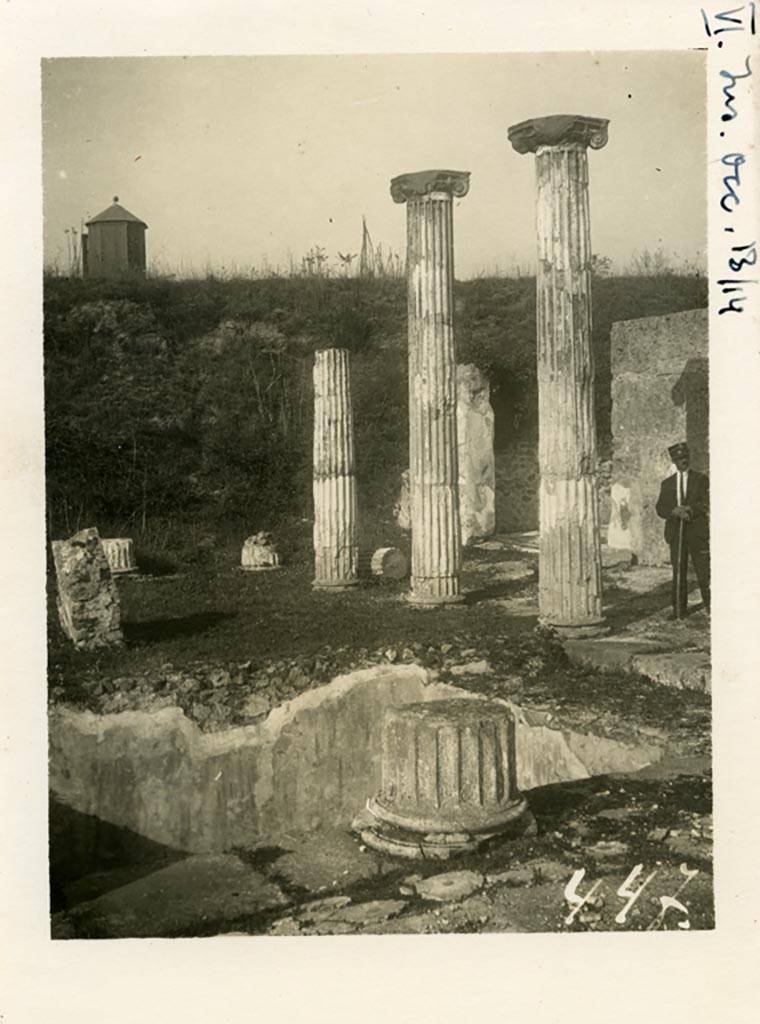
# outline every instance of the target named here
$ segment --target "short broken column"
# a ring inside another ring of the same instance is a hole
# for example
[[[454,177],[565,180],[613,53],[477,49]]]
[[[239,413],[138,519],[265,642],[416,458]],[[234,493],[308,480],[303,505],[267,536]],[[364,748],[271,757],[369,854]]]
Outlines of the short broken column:
[[[62,630],[78,649],[93,649],[120,644],[123,639],[120,621],[120,599],[97,529],[89,528],[80,531],[68,540],[53,541],[52,545],[58,589],[58,612]]]
[[[101,542],[112,574],[121,575],[135,573],[137,569],[134,557],[133,541],[129,538],[103,538]]]
[[[401,580],[408,574],[409,568],[408,557],[397,547],[384,547],[376,550],[373,554],[371,560],[371,573],[375,576],[393,580]]]
[[[313,372],[314,396],[313,475],[315,577],[312,584],[315,589],[340,590],[358,583],[357,500],[350,379],[349,352],[343,349],[331,348],[316,352]]]
[[[591,256],[587,148],[600,149],[607,143],[607,119],[560,115],[528,120],[508,128],[508,138],[518,153],[536,153],[538,267],[537,272],[537,347],[539,403],[540,523],[539,564],[539,611],[542,622],[567,635],[591,635],[605,631],[602,612],[601,551],[598,498],[593,354],[591,344]]]
[[[410,444],[410,505],[412,536],[411,583],[410,602],[422,605],[436,605],[461,601],[460,584],[461,558],[456,407],[457,397],[456,368],[453,327],[453,198],[466,196],[469,188],[469,172],[432,170],[398,176],[390,182],[393,201],[407,204],[408,337]]]
[[[241,552],[241,570],[248,572],[257,572],[280,568],[280,559],[272,537],[267,531],[260,531],[245,540]]]
[[[525,799],[518,790],[514,716],[508,707],[501,703],[476,699],[456,699],[409,704],[386,709],[383,725],[380,791],[366,805],[375,822],[362,831],[363,840],[373,847],[398,856],[446,858],[456,853],[474,850],[493,835],[521,835],[531,822]]]

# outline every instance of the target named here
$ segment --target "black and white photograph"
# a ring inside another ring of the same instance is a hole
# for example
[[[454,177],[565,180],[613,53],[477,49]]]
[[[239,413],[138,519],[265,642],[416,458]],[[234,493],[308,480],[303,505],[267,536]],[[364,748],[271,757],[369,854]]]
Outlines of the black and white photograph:
[[[44,879],[36,873],[45,945],[65,959],[103,950],[195,949],[342,957],[341,949],[392,950],[402,936],[428,957],[442,940],[524,942],[551,935],[555,957],[579,944],[667,943],[674,959],[721,931],[720,880],[741,884],[714,852],[736,835],[713,782],[753,771],[719,754],[742,749],[738,730],[721,739],[736,662],[753,648],[758,598],[733,596],[729,579],[754,515],[754,455],[735,367],[759,317],[753,172],[755,9],[693,9],[693,46],[595,44],[561,47],[541,32],[511,49],[502,30],[491,47],[425,46],[418,25],[414,47],[272,47],[163,48],[41,47],[35,58],[39,120],[27,128],[39,159],[31,299],[35,338],[39,452],[32,535],[38,572],[35,665],[21,687],[40,692],[33,800],[43,809]],[[23,245],[23,225],[15,222],[5,245]],[[746,476],[746,499],[728,487]]]

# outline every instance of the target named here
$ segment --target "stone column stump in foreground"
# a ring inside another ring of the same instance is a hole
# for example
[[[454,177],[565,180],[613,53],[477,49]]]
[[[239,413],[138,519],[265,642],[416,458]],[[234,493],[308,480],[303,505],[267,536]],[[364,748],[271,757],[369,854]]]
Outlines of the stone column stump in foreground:
[[[119,595],[97,529],[89,528],[80,531],[68,540],[53,541],[52,546],[58,589],[58,611],[61,626],[68,637],[78,649],[93,649],[120,644],[123,639],[121,627]]]
[[[358,580],[357,503],[350,379],[349,354],[347,350],[332,348],[316,352],[313,373],[314,397],[313,474],[315,575],[313,583],[314,589],[341,590],[356,584]]]
[[[453,199],[466,196],[469,188],[469,172],[432,170],[398,176],[391,180],[392,200],[407,205],[407,256],[410,448],[410,512],[412,536],[411,602],[420,605],[437,605],[462,601],[460,586],[461,556],[456,408],[457,386],[453,326]]]
[[[112,574],[121,575],[133,573],[137,571],[134,555],[133,541],[129,538],[102,538],[101,543]]]
[[[539,567],[539,613],[542,621],[567,636],[594,635],[606,631],[602,613],[601,548],[596,470],[597,464],[593,357],[591,343],[591,256],[587,148],[600,149],[607,143],[607,119],[559,115],[525,121],[508,128],[508,138],[518,153],[536,153],[538,267],[537,272],[537,339],[539,404],[540,524]]]
[[[374,848],[399,856],[445,859],[454,854],[477,849],[485,841],[498,835],[517,837],[534,824],[525,800],[517,788],[515,724],[511,709],[500,703],[476,699],[455,699],[410,704],[386,709],[383,725],[382,742],[381,784],[378,794],[368,801],[367,809],[375,821],[361,832],[363,841]]]

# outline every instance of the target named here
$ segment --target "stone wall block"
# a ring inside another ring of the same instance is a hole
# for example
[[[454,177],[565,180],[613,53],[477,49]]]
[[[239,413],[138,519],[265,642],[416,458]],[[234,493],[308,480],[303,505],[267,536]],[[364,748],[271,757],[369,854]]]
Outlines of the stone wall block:
[[[120,644],[123,639],[121,627],[120,599],[97,529],[88,528],[78,532],[68,540],[53,541],[52,545],[58,589],[57,605],[60,623],[67,637],[80,649],[94,649]]]

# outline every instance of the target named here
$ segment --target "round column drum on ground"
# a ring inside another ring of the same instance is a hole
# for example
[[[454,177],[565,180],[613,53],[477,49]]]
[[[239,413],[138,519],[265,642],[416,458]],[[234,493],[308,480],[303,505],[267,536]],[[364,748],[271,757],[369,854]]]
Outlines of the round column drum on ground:
[[[366,805],[377,822],[361,833],[365,842],[376,848],[402,856],[445,858],[456,852],[476,849],[485,840],[503,832],[524,830],[530,816],[516,783],[515,721],[508,707],[492,701],[457,699],[413,704],[387,709],[383,723],[381,789]]]
[[[112,574],[123,574],[136,572],[137,568],[134,557],[133,542],[131,538],[102,538],[101,543]]]

